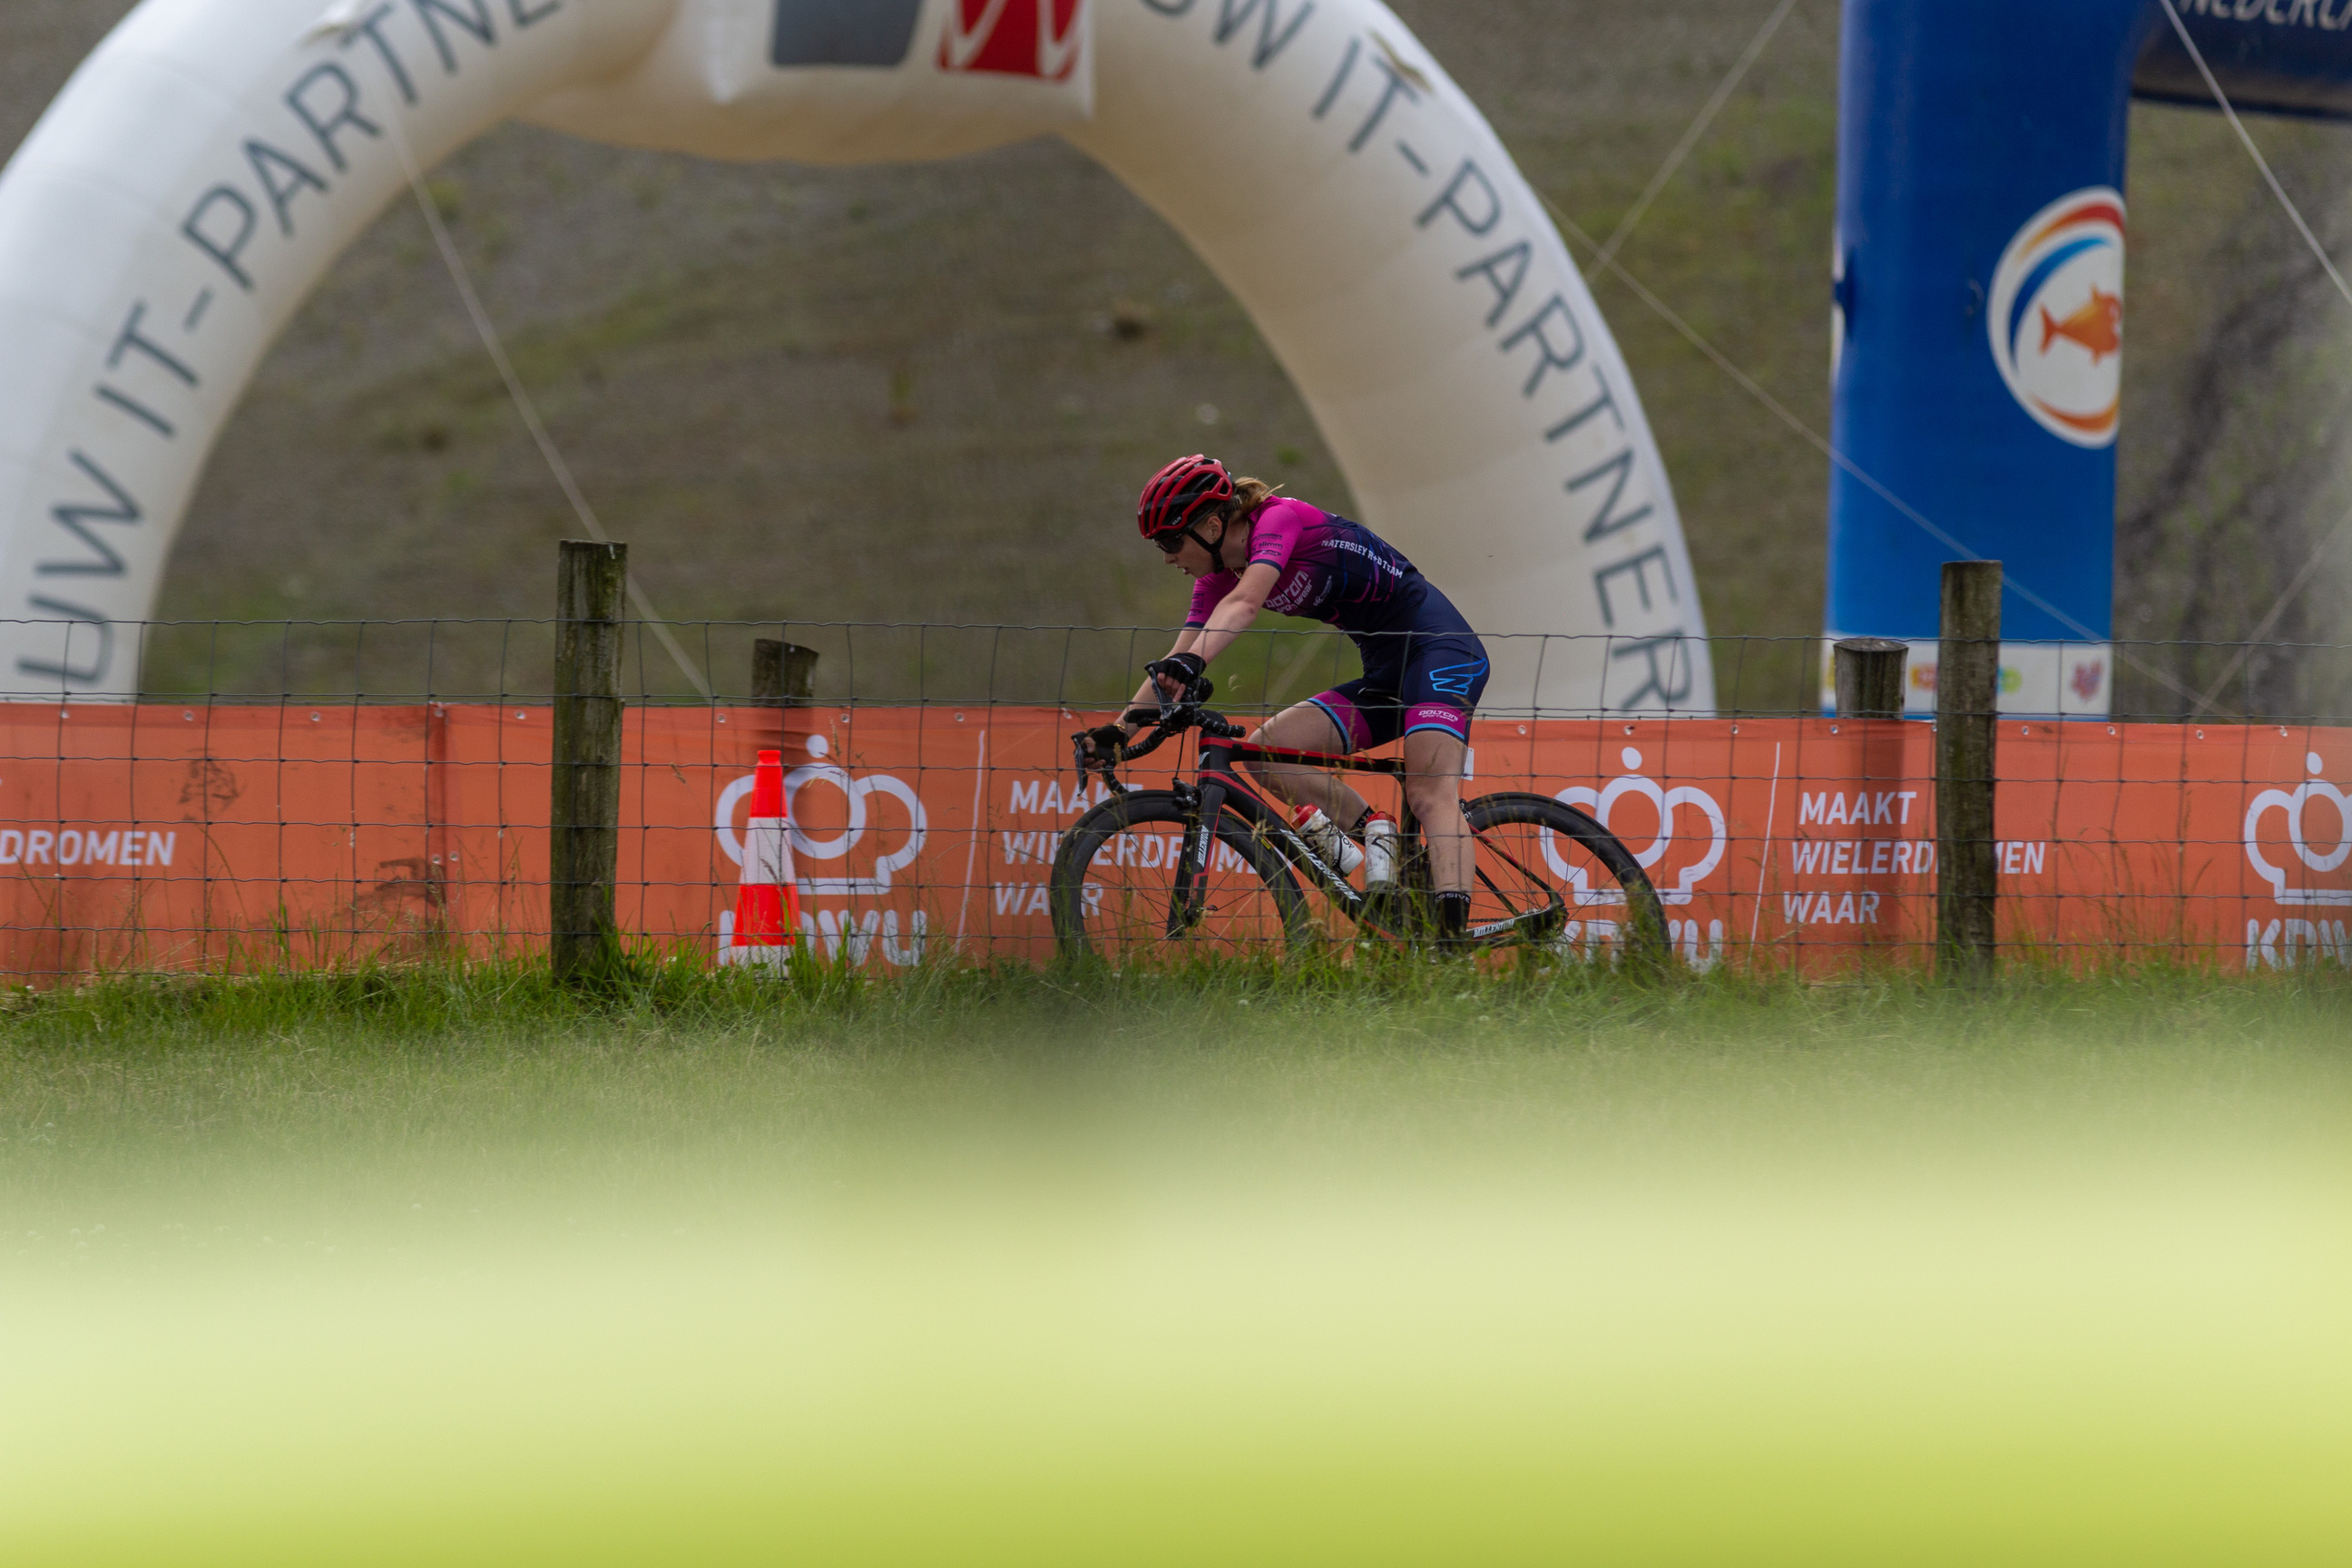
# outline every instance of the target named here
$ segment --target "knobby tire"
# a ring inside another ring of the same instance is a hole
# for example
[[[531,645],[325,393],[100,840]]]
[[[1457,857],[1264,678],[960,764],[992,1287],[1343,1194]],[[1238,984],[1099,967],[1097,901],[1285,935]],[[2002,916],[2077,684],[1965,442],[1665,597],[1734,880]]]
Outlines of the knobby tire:
[[[1186,950],[1168,942],[1162,930],[1153,943],[1138,941],[1144,933],[1130,921],[1119,952],[1104,952],[1110,936],[1098,914],[1094,933],[1088,931],[1087,891],[1095,859],[1123,833],[1157,826],[1182,829],[1191,815],[1172,792],[1131,790],[1091,809],[1065,837],[1052,870],[1049,906],[1058,952],[1065,957],[1092,956],[1120,961],[1140,944],[1161,952],[1203,952],[1221,933],[1207,931],[1200,946]],[[1271,907],[1265,934],[1290,951],[1314,942],[1318,932],[1289,862],[1228,804],[1220,810],[1214,826],[1215,840],[1232,851],[1262,889]],[[1174,887],[1175,867],[1161,865],[1166,883],[1147,912],[1164,921]],[[1214,876],[1215,852],[1209,855]]]
[[[1601,905],[1616,923],[1619,963],[1641,969],[1663,968],[1672,962],[1673,952],[1664,904],[1636,857],[1606,826],[1587,813],[1551,797],[1530,793],[1497,792],[1465,802],[1465,812],[1473,834],[1480,838],[1474,873],[1493,895],[1497,847],[1484,837],[1498,829],[1517,826],[1536,827],[1569,840],[1584,851],[1622,894],[1624,902]],[[1581,921],[1594,917],[1595,908],[1570,903],[1569,918]],[[1569,892],[1553,885],[1553,875],[1545,868],[1542,879],[1559,895]],[[1509,865],[1524,869],[1515,858]],[[1474,901],[1482,895],[1474,888]]]

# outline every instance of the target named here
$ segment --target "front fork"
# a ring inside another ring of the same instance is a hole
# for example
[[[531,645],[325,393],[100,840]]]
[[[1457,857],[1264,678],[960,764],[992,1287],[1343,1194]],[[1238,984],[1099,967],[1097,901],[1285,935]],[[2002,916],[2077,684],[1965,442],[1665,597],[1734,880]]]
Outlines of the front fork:
[[[1168,917],[1167,935],[1171,941],[1181,938],[1201,923],[1204,911],[1207,869],[1213,839],[1213,828],[1226,799],[1226,787],[1213,778],[1196,790],[1180,784],[1177,793],[1187,811],[1181,851]]]

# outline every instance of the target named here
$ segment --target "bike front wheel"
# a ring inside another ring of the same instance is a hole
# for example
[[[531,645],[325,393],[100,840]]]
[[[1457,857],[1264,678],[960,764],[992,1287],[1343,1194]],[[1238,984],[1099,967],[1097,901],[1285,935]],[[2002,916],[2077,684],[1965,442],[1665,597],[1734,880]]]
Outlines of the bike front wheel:
[[[1589,815],[1547,795],[1505,792],[1465,802],[1465,812],[1475,843],[1470,929],[1489,946],[1518,942],[1549,949],[1568,957],[1653,968],[1668,963],[1673,952],[1663,903],[1638,860],[1607,827]]]
[[[1058,950],[1066,956],[1093,956],[1118,966],[1177,959],[1239,957],[1304,944],[1313,937],[1313,922],[1289,863],[1230,807],[1219,810],[1203,871],[1181,897],[1179,887],[1186,832],[1196,813],[1170,791],[1130,791],[1090,810],[1065,837],[1052,875],[1051,912]]]

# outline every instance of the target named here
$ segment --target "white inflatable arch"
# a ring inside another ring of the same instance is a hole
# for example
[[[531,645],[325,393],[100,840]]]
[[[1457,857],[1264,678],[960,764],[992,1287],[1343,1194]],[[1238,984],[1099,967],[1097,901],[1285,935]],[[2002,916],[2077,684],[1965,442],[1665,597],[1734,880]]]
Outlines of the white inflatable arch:
[[[82,66],[0,177],[0,686],[92,697],[136,692],[134,623],[150,616],[163,564],[209,450],[270,342],[336,258],[406,185],[401,143],[425,168],[509,117],[610,142],[730,159],[835,163],[946,157],[1055,132],[1104,164],[1183,234],[1248,311],[1299,389],[1372,525],[1432,573],[1483,630],[1609,635],[1573,644],[1501,643],[1487,706],[1708,710],[1713,700],[1698,596],[1667,480],[1624,363],[1552,225],[1483,117],[1382,4],[1357,0],[145,0]]]

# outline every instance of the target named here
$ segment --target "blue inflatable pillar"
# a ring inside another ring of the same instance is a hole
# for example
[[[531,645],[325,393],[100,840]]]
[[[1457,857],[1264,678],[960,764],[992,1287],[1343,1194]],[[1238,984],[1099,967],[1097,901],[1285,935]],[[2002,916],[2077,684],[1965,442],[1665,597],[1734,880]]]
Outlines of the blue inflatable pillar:
[[[1912,643],[1909,711],[1933,711],[1940,563],[1967,556],[2005,563],[2003,710],[2067,716],[2105,715],[2111,704],[2115,444],[2120,406],[2126,214],[2123,194],[2129,96],[2135,63],[2162,12],[2144,0],[1845,0],[1838,212],[1833,442],[1852,465],[1832,472],[1827,626],[1832,636],[1887,636]]]

